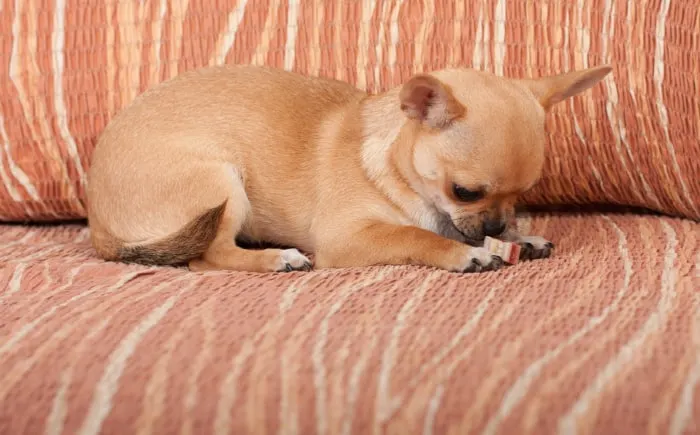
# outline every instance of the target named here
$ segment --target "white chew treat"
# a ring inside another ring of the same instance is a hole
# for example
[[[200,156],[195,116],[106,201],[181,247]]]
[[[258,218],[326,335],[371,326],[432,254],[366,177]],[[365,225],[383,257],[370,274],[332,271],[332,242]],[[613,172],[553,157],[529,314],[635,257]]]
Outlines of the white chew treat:
[[[515,264],[518,262],[520,254],[520,246],[517,244],[498,240],[487,236],[484,241],[484,248],[490,252],[501,257],[506,262],[510,264]]]

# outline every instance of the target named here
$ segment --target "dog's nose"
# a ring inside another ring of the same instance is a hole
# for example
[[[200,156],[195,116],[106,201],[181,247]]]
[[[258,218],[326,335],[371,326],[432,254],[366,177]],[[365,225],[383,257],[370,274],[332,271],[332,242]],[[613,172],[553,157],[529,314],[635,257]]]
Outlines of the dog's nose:
[[[506,229],[506,223],[500,220],[488,220],[483,222],[483,231],[486,236],[494,237],[499,235],[503,233]]]

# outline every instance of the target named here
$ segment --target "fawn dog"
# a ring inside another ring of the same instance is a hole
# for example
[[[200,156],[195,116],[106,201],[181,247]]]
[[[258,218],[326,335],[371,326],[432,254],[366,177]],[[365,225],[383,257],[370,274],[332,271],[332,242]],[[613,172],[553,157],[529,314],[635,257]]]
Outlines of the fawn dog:
[[[513,209],[518,196],[532,187],[540,177],[544,159],[546,112],[555,104],[584,91],[601,81],[612,69],[605,66],[534,79],[510,79],[470,69],[449,69],[414,75],[401,86],[373,96],[346,83],[264,67],[244,66],[216,66],[190,71],[147,90],[110,121],[97,144],[89,171],[88,216],[93,245],[102,259],[160,265],[188,264],[191,270],[220,269],[267,272],[311,269],[312,263],[302,252],[313,254],[315,268],[413,264],[436,267],[456,272],[476,272],[501,268],[504,260],[481,247],[485,236],[520,244],[525,259],[549,257],[554,246],[544,238],[518,234]],[[244,249],[241,242],[265,242],[282,248]]]

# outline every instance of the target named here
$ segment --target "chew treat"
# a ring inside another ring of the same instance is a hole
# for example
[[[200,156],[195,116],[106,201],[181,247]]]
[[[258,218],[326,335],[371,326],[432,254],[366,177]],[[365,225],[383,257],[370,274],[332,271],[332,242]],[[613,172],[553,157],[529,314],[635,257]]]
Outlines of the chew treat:
[[[505,262],[514,265],[519,261],[520,252],[521,248],[519,244],[507,242],[495,239],[491,237],[486,237],[484,241],[484,248],[490,252],[501,257]]]

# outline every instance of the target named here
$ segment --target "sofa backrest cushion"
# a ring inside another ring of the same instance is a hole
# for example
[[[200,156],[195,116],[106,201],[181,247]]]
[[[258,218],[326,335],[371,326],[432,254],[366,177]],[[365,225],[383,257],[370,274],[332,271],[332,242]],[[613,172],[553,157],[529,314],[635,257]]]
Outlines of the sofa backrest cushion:
[[[421,2],[309,1],[153,1],[123,0],[104,2],[67,1],[35,7],[29,2],[6,2],[0,20],[0,221],[42,221],[85,217],[86,174],[96,140],[109,119],[144,90],[183,71],[207,65],[227,63],[264,64],[308,74],[328,76],[347,81],[375,93],[405,82],[413,73],[453,66],[473,67],[512,77],[533,77],[608,63],[615,69],[601,85],[556,107],[547,119],[548,143],[547,158],[542,181],[522,199],[529,205],[608,204],[642,207],[677,216],[700,219],[700,93],[697,78],[700,74],[700,30],[693,24],[700,2],[606,2],[602,0],[551,2],[547,0],[426,0]]]

